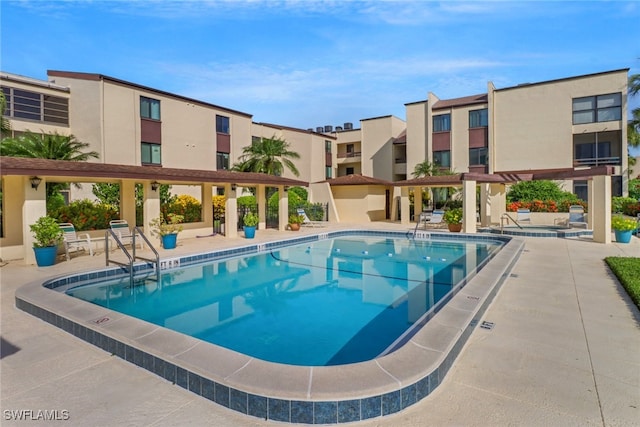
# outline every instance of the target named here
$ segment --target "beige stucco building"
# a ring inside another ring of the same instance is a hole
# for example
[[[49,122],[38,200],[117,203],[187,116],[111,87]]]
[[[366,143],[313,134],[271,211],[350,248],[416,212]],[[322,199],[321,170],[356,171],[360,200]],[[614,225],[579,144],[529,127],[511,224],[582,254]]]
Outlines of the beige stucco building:
[[[610,190],[598,189],[605,194],[626,195],[628,180],[627,142],[627,90],[628,68],[498,89],[489,81],[486,93],[451,99],[442,99],[429,91],[425,100],[405,104],[406,120],[391,116],[362,119],[357,129],[350,122],[335,128],[299,129],[283,125],[253,122],[251,114],[99,74],[49,70],[47,81],[0,72],[0,84],[9,104],[5,114],[10,120],[14,137],[27,130],[48,133],[73,134],[101,156],[92,162],[112,165],[204,171],[226,171],[240,159],[244,149],[257,138],[283,138],[300,157],[295,163],[300,175],[296,177],[286,168],[277,186],[283,198],[287,187],[286,180],[295,178],[297,183],[315,183],[356,173],[390,183],[410,180],[416,165],[426,160],[459,173],[490,174],[563,172],[561,181],[566,189],[586,200],[590,192],[589,175],[566,173],[596,166],[613,166]],[[319,185],[310,187],[310,201],[329,204],[329,220],[364,222],[398,218],[399,205],[405,205],[408,188],[369,186],[364,189],[373,193],[366,200],[366,215],[356,214],[348,200],[363,193],[353,187]],[[483,205],[504,204],[504,189],[487,181],[479,181],[480,195],[476,197],[471,181],[463,185],[464,198],[470,206],[480,200],[483,223],[494,223],[503,208],[490,213]],[[214,193],[223,189],[229,194],[231,182],[211,176],[205,185],[197,179],[175,180],[165,177],[165,182],[197,197],[206,205]],[[3,175],[2,190],[13,184],[21,188],[23,198],[32,192],[26,180]],[[4,191],[3,214],[17,216],[19,207],[6,205],[7,195]],[[92,178],[88,182],[120,182],[110,177]],[[5,221],[0,251],[8,246]],[[238,187],[254,185],[260,180],[238,181]],[[264,183],[257,193],[260,205],[264,204]],[[123,191],[132,194],[133,181],[127,181]],[[209,226],[210,214],[206,212],[202,226]],[[44,200],[37,196],[38,211],[44,207]],[[12,247],[23,243],[14,235]],[[419,186],[411,190],[418,197],[421,190]],[[264,207],[261,207],[261,224],[264,225]],[[26,225],[33,217],[22,215]],[[152,182],[148,178],[144,183],[147,189]],[[475,229],[475,223],[469,222],[468,229]],[[29,233],[21,233],[25,242]],[[155,206],[147,216],[157,211]]]

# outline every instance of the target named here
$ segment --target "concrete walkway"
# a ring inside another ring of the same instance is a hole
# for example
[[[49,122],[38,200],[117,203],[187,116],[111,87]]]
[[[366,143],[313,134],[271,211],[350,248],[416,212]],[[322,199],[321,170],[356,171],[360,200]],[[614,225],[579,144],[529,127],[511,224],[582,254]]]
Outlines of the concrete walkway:
[[[640,426],[640,314],[602,261],[605,256],[640,256],[640,239],[634,238],[631,244],[600,245],[587,240],[527,238],[525,251],[483,319],[494,324],[493,330],[476,329],[440,387],[424,400],[395,415],[351,424],[355,426],[578,426]],[[104,255],[92,257],[82,255],[48,268],[29,267],[18,261],[0,267],[2,357],[0,361],[2,426],[50,425],[52,422],[13,420],[21,413],[31,419],[43,415],[37,411],[57,411],[58,424],[67,426],[207,426],[251,426],[279,424],[245,416],[212,403],[91,345],[15,308],[14,292],[23,284],[33,280],[104,265]],[[210,238],[184,239],[170,256],[247,243],[243,239]],[[258,233],[259,241],[292,236],[267,230]]]

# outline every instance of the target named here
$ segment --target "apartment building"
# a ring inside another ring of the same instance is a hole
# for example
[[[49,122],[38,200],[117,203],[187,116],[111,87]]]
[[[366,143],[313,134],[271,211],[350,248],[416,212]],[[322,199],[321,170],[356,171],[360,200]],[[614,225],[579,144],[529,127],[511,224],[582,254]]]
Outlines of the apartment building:
[[[290,145],[290,150],[301,154],[296,164],[301,176],[296,177],[286,169],[282,175],[308,182],[323,180],[336,175],[332,164],[335,141],[334,136],[279,125],[254,123],[250,114],[103,75],[63,71],[48,71],[48,82],[7,73],[0,73],[0,80],[8,105],[5,115],[10,119],[14,136],[28,130],[35,132],[55,132],[75,135],[78,140],[89,144],[88,150],[99,152],[100,157],[89,161],[113,164],[208,170],[229,170],[243,153],[243,149],[258,138],[284,138]]]
[[[9,105],[6,114],[11,120],[14,134],[27,130],[73,134],[100,154],[99,162],[129,165],[158,165],[175,168],[221,170],[230,168],[242,154],[242,149],[259,137],[283,137],[300,156],[296,163],[302,181],[311,182],[352,174],[360,174],[389,181],[410,179],[415,166],[425,160],[452,171],[491,173],[573,169],[604,165],[615,166],[615,174],[612,179],[612,195],[627,194],[627,90],[628,68],[498,89],[489,81],[486,93],[451,99],[442,99],[430,92],[425,100],[405,104],[406,120],[391,116],[362,119],[357,129],[350,123],[335,127],[327,126],[303,130],[276,124],[254,123],[250,114],[99,74],[48,70],[48,82],[2,72],[0,80]],[[564,188],[586,199],[586,180],[563,181]],[[296,178],[285,169],[283,177]]]
[[[612,178],[612,195],[626,194],[628,185],[627,133],[627,89],[628,69],[623,69],[536,83],[531,83],[500,89],[489,82],[487,93],[452,99],[441,99],[431,92],[425,100],[405,104],[406,122],[391,116],[361,120],[361,128],[334,132],[337,137],[338,176],[359,173],[377,178],[395,181],[411,178],[416,165],[426,160],[443,168],[459,172],[500,173],[549,170],[579,169],[594,166],[609,165],[615,167],[615,174]],[[586,200],[587,182],[582,180],[562,181],[565,190],[574,192]]]

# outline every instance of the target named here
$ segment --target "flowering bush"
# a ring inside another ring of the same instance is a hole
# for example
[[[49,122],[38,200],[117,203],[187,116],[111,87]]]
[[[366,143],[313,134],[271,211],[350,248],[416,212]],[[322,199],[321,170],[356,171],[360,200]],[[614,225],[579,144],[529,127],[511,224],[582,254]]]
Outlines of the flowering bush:
[[[565,200],[558,202],[551,200],[542,201],[540,200],[535,200],[531,201],[517,201],[507,204],[507,212],[516,212],[520,209],[528,209],[532,212],[568,212],[571,205],[580,205],[587,209],[587,203],[580,200],[575,201],[573,200]]]
[[[214,220],[218,220],[223,218],[225,216],[226,198],[224,195],[217,195],[212,197]]]
[[[201,221],[201,203],[193,196],[183,194],[178,196],[173,200],[160,208],[165,217],[171,214],[182,215],[185,223],[197,222]]]
[[[102,203],[96,203],[87,199],[72,202],[67,206],[62,206],[55,211],[50,213],[51,217],[55,218],[57,222],[68,222],[74,224],[76,231],[99,230],[109,228],[109,221],[119,218],[117,210],[113,207]]]

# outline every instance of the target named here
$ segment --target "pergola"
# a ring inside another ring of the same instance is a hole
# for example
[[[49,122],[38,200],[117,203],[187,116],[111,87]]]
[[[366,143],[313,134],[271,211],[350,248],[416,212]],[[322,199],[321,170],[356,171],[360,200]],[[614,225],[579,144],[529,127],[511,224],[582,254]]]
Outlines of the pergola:
[[[3,198],[3,220],[5,224],[5,234],[0,240],[0,256],[6,258],[23,258],[28,262],[33,261],[32,238],[28,225],[35,223],[38,218],[46,215],[46,182],[108,182],[120,184],[120,217],[135,225],[135,183],[142,183],[144,190],[143,195],[144,225],[160,215],[160,195],[157,189],[159,184],[188,185],[200,185],[202,189],[202,206],[212,206],[212,187],[223,187],[226,195],[225,224],[236,224],[238,220],[236,193],[237,187],[256,187],[260,228],[264,228],[266,220],[266,187],[277,187],[279,195],[279,230],[286,230],[288,215],[287,187],[292,186],[308,186],[308,182],[259,173],[181,169],[152,166],[141,166],[28,158],[0,157],[0,175],[4,177]],[[194,235],[213,230],[213,209],[202,209],[203,221],[186,230]],[[225,237],[237,237],[237,231],[235,225],[226,229]],[[34,176],[41,180],[40,185],[33,185],[31,180]]]
[[[497,172],[492,174],[472,173],[463,173],[451,175],[430,176],[395,182],[395,186],[401,188],[401,222],[408,224],[410,220],[409,210],[410,206],[409,197],[409,191],[414,190],[414,200],[421,200],[422,188],[453,187],[462,187],[463,217],[463,232],[470,233],[476,233],[476,186],[481,185],[480,206],[481,224],[486,225],[499,222],[502,215],[506,210],[506,185],[521,181],[542,180],[588,179],[588,222],[593,230],[593,241],[603,243],[611,243],[611,176],[613,172],[613,166],[599,166],[585,169],[555,169]]]

